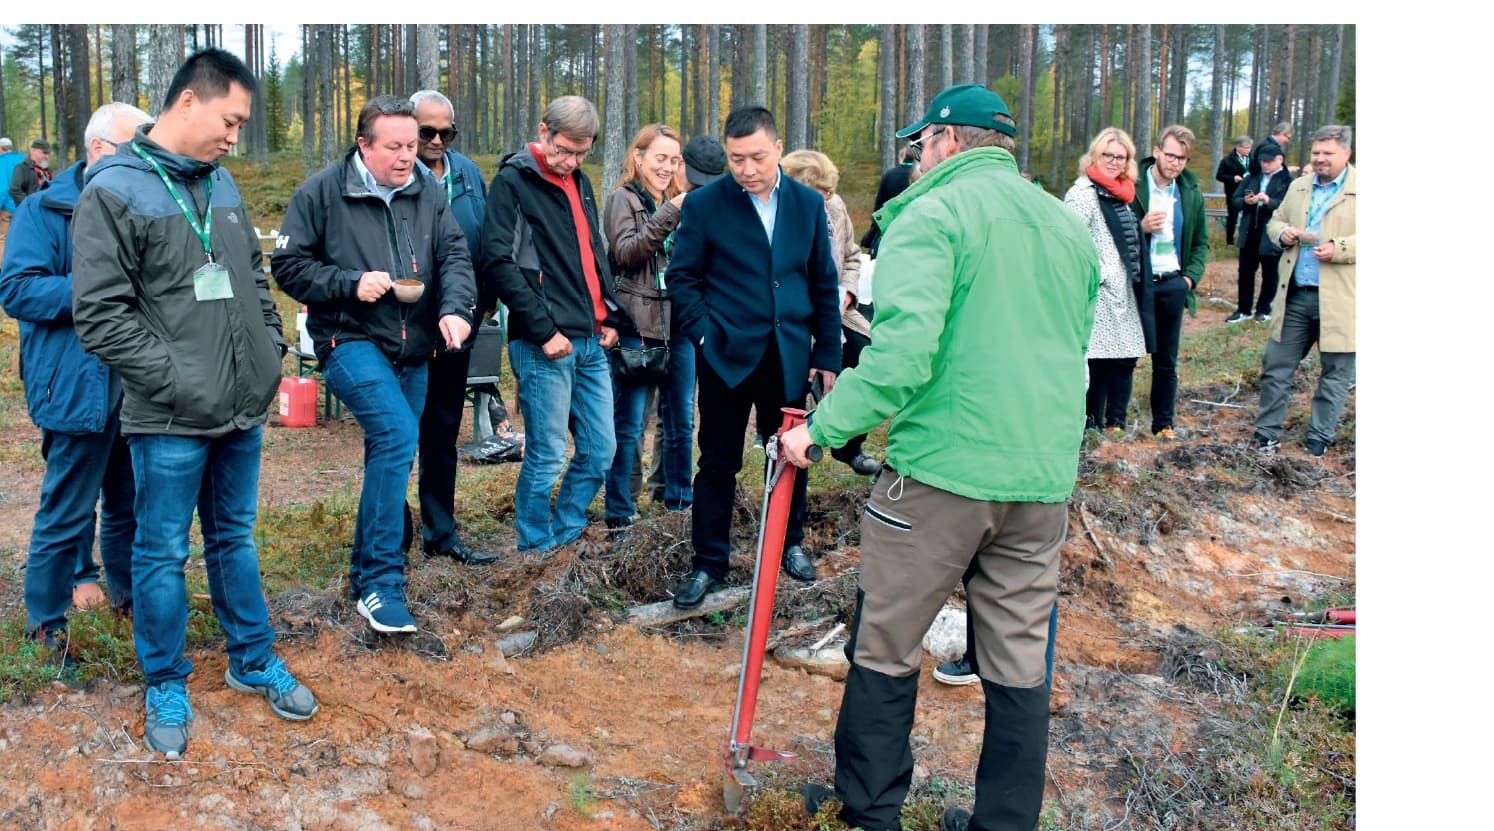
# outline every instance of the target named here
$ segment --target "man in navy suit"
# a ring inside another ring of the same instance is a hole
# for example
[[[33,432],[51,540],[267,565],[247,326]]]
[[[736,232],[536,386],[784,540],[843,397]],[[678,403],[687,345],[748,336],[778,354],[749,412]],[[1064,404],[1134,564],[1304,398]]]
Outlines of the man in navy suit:
[[[778,165],[783,148],[772,113],[759,105],[733,109],[725,123],[725,149],[731,175],[690,193],[684,202],[666,280],[679,329],[698,345],[699,433],[700,458],[694,486],[692,574],[675,590],[674,605],[692,609],[724,581],[729,565],[731,519],[749,412],[755,405],[759,429],[766,434],[778,430],[784,406],[803,407],[813,377],[820,376],[827,392],[840,369],[840,298],[823,198],[815,191],[783,175]],[[807,476],[795,481],[783,556],[784,571],[799,581],[813,581],[816,570],[802,548]]]

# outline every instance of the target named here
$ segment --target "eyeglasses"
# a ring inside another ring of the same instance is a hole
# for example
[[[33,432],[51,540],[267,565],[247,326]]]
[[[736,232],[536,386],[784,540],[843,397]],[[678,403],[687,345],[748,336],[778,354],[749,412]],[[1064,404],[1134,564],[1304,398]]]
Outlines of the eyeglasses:
[[[1181,156],[1162,151],[1161,156],[1168,161],[1177,164],[1182,164],[1188,162],[1190,156],[1184,155]]]
[[[439,130],[433,127],[423,125],[419,127],[419,138],[423,141],[428,142],[439,136],[444,144],[450,144],[458,134],[458,129],[454,127],[449,127]]]
[[[1105,152],[1100,153],[1102,161],[1108,164],[1121,164],[1129,161],[1129,155],[1123,154],[1118,155]]]
[[[946,128],[942,126],[934,131],[918,139],[909,142],[907,152],[910,161],[919,161],[922,155],[924,143],[945,132]]]
[[[118,149],[121,144],[109,139],[100,137],[99,140],[108,145],[116,149]]]
[[[579,150],[561,145],[555,142],[553,132],[548,139],[549,145],[563,158],[574,158],[578,164],[583,161],[591,151],[591,147]]]

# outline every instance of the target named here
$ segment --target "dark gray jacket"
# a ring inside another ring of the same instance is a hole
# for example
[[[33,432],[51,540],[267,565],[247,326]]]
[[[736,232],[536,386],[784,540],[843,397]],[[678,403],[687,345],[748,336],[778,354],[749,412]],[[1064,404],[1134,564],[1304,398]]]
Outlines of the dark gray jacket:
[[[319,360],[325,362],[337,341],[367,340],[376,344],[392,363],[403,365],[423,363],[444,346],[437,327],[440,316],[452,314],[473,322],[476,292],[468,244],[444,194],[431,176],[420,174],[388,203],[366,186],[354,162],[355,146],[337,163],[327,167],[302,184],[293,194],[271,258],[274,279],[285,292],[308,307],[308,328]],[[356,290],[362,274],[369,271],[386,271],[392,280],[417,279],[427,287],[415,303],[402,304],[391,290],[371,304],[357,299]]]
[[[212,437],[262,424],[278,386],[285,347],[281,321],[262,269],[259,243],[232,175],[218,166],[168,152],[149,139],[147,124],[137,130],[135,142],[155,157],[189,203],[201,206],[205,179],[212,178],[213,258],[231,273],[232,299],[197,301],[193,273],[206,262],[201,243],[155,171],[127,145],[86,170],[86,184],[73,214],[73,286],[74,324],[82,345],[120,375],[123,387],[122,431],[127,434],[164,434]]]

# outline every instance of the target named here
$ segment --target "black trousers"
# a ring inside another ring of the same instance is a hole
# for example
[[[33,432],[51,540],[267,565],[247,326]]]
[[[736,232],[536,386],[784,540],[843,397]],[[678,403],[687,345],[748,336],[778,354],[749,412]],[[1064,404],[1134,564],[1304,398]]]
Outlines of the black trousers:
[[[1226,239],[1227,245],[1234,245],[1237,225],[1237,221],[1242,209],[1234,204],[1232,200],[1226,198],[1227,208],[1227,215],[1225,227]]]
[[[1238,288],[1238,311],[1244,315],[1259,314],[1270,314],[1279,281],[1279,271],[1280,255],[1266,256],[1259,255],[1259,239],[1242,241],[1239,261]],[[1252,301],[1255,297],[1255,273],[1259,266],[1262,281],[1259,297],[1252,310]]]
[[[1154,434],[1164,429],[1173,427],[1175,404],[1178,385],[1177,366],[1181,332],[1188,290],[1187,281],[1180,276],[1158,281],[1154,287],[1154,302],[1156,335],[1154,351],[1152,355],[1153,371],[1151,390],[1152,430]]]
[[[776,345],[771,343],[755,370],[738,387],[728,387],[702,353],[697,362],[699,424],[697,440],[701,451],[693,487],[692,535],[694,551],[692,569],[706,571],[716,579],[724,579],[729,568],[732,517],[735,505],[736,477],[742,466],[745,434],[750,412],[756,406],[758,429],[767,437],[776,432],[782,421],[781,407],[804,407],[809,382],[804,378],[796,398],[785,399],[781,366]],[[802,470],[795,478],[784,546],[802,544],[806,511],[807,475]]]
[[[1138,358],[1114,358],[1110,359],[1089,359],[1089,385],[1086,394],[1086,428],[1126,427],[1128,407],[1132,391],[1133,374]]]
[[[859,356],[865,347],[870,346],[870,338],[843,325],[844,342],[842,346],[842,361],[843,369],[853,368],[859,364]],[[832,457],[848,464],[860,454],[867,434],[863,433],[849,439],[844,446],[831,450]]]
[[[456,447],[465,404],[465,391],[471,350],[453,353],[440,350],[428,363],[427,397],[419,428],[419,455],[418,488],[422,526],[422,538],[426,546],[437,550],[447,548],[457,542],[454,497],[458,459]]]

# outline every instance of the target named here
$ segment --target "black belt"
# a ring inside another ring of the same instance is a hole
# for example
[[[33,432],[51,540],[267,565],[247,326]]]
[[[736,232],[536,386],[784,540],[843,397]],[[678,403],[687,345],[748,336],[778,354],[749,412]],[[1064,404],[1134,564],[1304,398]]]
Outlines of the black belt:
[[[1152,275],[1154,282],[1159,282],[1183,276],[1182,271],[1172,271]]]

